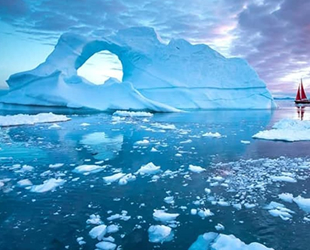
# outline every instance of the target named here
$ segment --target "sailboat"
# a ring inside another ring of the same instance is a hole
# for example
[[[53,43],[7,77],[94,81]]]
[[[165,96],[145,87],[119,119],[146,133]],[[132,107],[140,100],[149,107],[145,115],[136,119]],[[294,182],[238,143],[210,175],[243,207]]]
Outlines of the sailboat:
[[[310,100],[308,100],[304,89],[302,80],[301,78],[301,82],[298,88],[297,94],[295,99],[295,103],[298,104],[310,104]]]

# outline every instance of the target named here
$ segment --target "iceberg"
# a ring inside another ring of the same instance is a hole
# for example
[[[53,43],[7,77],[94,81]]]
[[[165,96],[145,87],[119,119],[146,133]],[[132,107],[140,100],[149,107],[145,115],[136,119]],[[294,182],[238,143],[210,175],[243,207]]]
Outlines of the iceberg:
[[[104,111],[127,110],[143,111],[172,112],[191,109],[217,109],[221,108],[238,109],[267,109],[276,107],[273,99],[265,84],[245,60],[238,58],[226,58],[205,44],[193,45],[182,39],[173,39],[167,44],[161,43],[160,39],[154,29],[146,27],[135,27],[124,29],[110,35],[97,39],[71,33],[65,33],[60,37],[54,50],[45,61],[32,70],[11,75],[7,81],[10,90],[0,98],[0,102],[11,104],[53,106],[59,106],[73,108],[86,108]],[[77,75],[77,70],[93,55],[105,49],[118,57],[123,67],[123,77],[121,82],[113,78],[109,78],[103,85],[96,85]]]
[[[219,233],[210,232],[199,236],[197,240],[190,246],[189,250],[203,250],[207,249],[220,250],[273,250],[273,248],[268,248],[261,244],[256,242],[251,243],[247,245],[239,239],[233,235],[217,234]]]

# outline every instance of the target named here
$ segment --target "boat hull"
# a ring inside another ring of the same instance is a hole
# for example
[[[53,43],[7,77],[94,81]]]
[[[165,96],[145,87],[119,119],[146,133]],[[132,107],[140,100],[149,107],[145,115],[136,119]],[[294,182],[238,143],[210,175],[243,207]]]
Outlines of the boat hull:
[[[310,104],[310,100],[295,100],[295,103],[298,104]]]

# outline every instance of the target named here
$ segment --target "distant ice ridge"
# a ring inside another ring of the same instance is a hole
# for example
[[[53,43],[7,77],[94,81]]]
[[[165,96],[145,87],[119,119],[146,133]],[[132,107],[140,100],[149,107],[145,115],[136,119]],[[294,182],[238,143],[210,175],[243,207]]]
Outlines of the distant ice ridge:
[[[310,121],[304,121],[289,119],[283,119],[278,122],[274,124],[271,130],[267,130],[261,131],[254,135],[253,134],[253,138],[263,139],[268,140],[274,140],[291,141],[291,142],[295,141],[299,141],[310,140]]]
[[[210,232],[199,236],[197,240],[190,246],[189,250],[203,250],[207,249],[218,250],[273,250],[273,248],[268,248],[265,246],[261,244],[256,242],[248,244],[248,245],[243,242],[239,239],[233,235],[217,234],[219,233]]]
[[[173,39],[167,45],[160,42],[156,33],[152,28],[142,27],[136,27],[118,31],[116,34],[106,36],[97,40],[81,35],[66,33],[61,36],[54,50],[45,61],[32,70],[15,74],[7,80],[10,90],[7,94],[1,97],[0,101],[4,103],[29,105],[62,106],[76,108],[88,108],[100,110],[131,110],[169,112],[174,112],[183,109],[217,109],[222,108],[237,109],[267,109],[276,107],[273,99],[265,84],[245,60],[237,58],[226,58],[208,46],[203,44],[193,45],[182,39]],[[123,66],[123,78],[121,82],[113,78],[108,79],[103,85],[96,85],[77,75],[77,71],[93,54],[105,50],[117,55]]]
[[[22,114],[14,115],[0,116],[0,126],[7,126],[28,125],[32,125],[38,123],[43,123],[58,122],[67,121],[71,119],[64,115],[56,115],[52,113],[38,113],[40,114],[32,115]]]

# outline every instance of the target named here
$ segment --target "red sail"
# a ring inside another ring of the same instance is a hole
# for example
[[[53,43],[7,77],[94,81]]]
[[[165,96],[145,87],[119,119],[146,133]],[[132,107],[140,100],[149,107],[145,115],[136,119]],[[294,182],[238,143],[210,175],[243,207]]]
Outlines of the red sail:
[[[302,79],[301,82],[298,88],[297,94],[295,99],[296,101],[307,100],[307,97],[304,89],[303,86]]]
[[[306,94],[303,87],[303,85],[302,81],[301,79],[300,90],[300,96],[302,100],[308,99],[307,98]]]
[[[298,101],[300,101],[301,100],[300,95],[300,85],[299,85],[297,93],[295,100]]]

